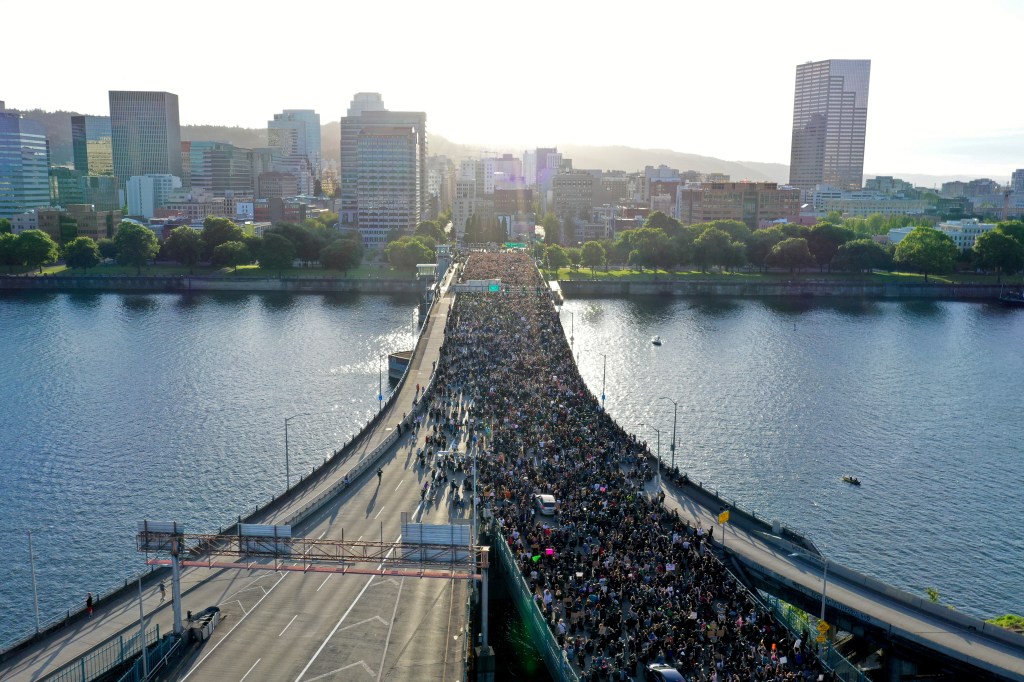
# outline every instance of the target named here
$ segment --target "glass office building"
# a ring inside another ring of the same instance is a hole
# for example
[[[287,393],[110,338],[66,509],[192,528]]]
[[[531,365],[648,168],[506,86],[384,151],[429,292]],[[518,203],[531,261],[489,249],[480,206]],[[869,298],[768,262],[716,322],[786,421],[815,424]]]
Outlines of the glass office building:
[[[109,96],[113,165],[113,169],[122,186],[126,186],[128,178],[153,174],[167,174],[182,177],[182,167],[178,101],[177,95],[164,92],[126,91],[110,91]]]
[[[49,151],[47,138],[41,124],[21,118],[17,113],[0,111],[0,218],[5,218],[37,208],[50,206]]]
[[[111,125],[110,116],[82,116],[72,116],[71,121],[74,166],[75,170],[87,175],[113,175],[113,159]]]

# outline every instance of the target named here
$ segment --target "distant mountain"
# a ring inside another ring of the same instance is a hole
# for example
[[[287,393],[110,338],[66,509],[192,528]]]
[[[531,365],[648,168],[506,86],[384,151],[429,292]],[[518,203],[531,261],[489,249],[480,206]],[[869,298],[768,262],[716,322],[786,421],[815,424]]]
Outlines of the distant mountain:
[[[643,170],[646,165],[658,166],[662,164],[681,171],[692,170],[703,172],[721,172],[729,175],[731,180],[738,181],[742,180],[784,182],[788,180],[788,167],[781,164],[733,162],[711,157],[662,149],[640,149],[622,146],[593,146],[559,145],[563,157],[572,158],[574,168],[593,168],[622,170],[630,172]]]
[[[209,141],[227,143],[245,149],[249,149],[267,146],[267,132],[265,128],[254,129],[250,128],[204,125],[183,125],[180,129],[181,141]]]
[[[25,110],[7,109],[7,111],[18,111],[27,119],[39,122],[44,128],[49,142],[50,152],[50,164],[56,166],[73,165],[73,155],[70,120],[72,116],[81,115],[77,112],[64,111],[50,112],[37,109]]]

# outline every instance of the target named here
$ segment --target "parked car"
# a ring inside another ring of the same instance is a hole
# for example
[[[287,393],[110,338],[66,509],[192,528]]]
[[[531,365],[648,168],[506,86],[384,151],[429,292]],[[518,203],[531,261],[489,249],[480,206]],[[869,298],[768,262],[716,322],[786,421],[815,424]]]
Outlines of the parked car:
[[[650,682],[685,682],[685,678],[674,668],[666,664],[658,663],[651,663],[646,666],[645,671],[645,678]]]
[[[557,501],[552,495],[544,494],[535,494],[535,502],[538,513],[545,515],[553,515],[556,513],[557,505]]]

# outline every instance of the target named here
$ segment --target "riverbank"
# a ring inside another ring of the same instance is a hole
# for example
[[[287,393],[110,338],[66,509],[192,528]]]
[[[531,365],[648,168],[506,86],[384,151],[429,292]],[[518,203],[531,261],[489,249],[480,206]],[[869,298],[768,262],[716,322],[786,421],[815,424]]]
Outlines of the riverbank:
[[[881,282],[794,279],[785,281],[757,280],[725,281],[721,280],[667,279],[656,281],[563,280],[558,283],[564,296],[572,298],[627,296],[642,296],[767,297],[823,298],[836,297],[874,299],[924,299],[978,301],[998,301],[1000,286],[993,284],[918,283],[904,284]]]
[[[233,291],[312,293],[354,292],[361,293],[422,293],[425,284],[412,279],[304,277],[243,277],[199,276],[65,275],[61,276],[0,276],[0,291],[32,290],[37,291],[142,291],[150,292]]]

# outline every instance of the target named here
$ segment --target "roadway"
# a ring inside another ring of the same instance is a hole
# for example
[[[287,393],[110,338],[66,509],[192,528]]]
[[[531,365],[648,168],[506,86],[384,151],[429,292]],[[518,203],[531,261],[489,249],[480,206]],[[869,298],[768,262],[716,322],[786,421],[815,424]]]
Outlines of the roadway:
[[[181,680],[371,680],[419,678],[435,680],[462,680],[467,632],[465,604],[470,586],[463,580],[273,571],[271,566],[253,564],[251,568],[231,569],[185,568],[181,577],[183,614],[215,605],[221,607],[222,621],[181,674]],[[415,450],[424,438],[405,433],[379,460],[384,474],[379,484],[372,467],[341,493],[292,529],[295,537],[393,542],[400,540],[402,512],[426,523],[469,523],[465,514],[451,515],[446,497],[421,508],[419,491],[424,472],[415,465]],[[390,435],[405,413],[412,411],[418,385],[426,387],[438,358],[452,296],[446,287],[431,313],[399,393],[375,428],[361,437],[348,456],[325,469],[314,483],[269,509],[255,523],[286,523],[313,499],[336,484]],[[130,591],[97,606],[94,618],[78,620],[0,664],[0,680],[39,680],[113,637],[131,635],[138,630],[139,606],[138,592]],[[170,591],[165,602],[153,584],[142,591],[148,629],[157,623],[162,633],[172,631]]]
[[[833,602],[842,605],[844,614],[860,614],[861,619],[887,625],[894,636],[902,636],[915,643],[985,668],[1007,679],[1024,681],[1024,640],[1016,647],[959,624],[936,616],[838,575],[837,565],[830,563],[828,568],[826,620],[830,620],[829,613],[834,613]],[[823,577],[819,562],[808,560],[806,554],[766,533],[734,524],[725,524],[725,551],[738,555],[743,563],[755,565],[799,586],[820,599]],[[715,540],[722,542],[722,526],[716,524],[720,506],[706,506],[673,484],[662,481],[666,507],[677,509],[683,517],[702,524],[706,528],[713,525]],[[655,484],[650,485],[652,492],[656,490]]]

